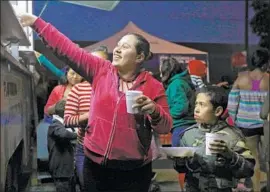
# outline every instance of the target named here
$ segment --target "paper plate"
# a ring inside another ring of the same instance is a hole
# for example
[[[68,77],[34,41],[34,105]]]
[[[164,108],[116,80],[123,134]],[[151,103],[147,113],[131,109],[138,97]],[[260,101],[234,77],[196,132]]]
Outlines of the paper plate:
[[[184,157],[193,156],[193,155],[197,148],[195,147],[161,147],[161,150],[169,157]]]

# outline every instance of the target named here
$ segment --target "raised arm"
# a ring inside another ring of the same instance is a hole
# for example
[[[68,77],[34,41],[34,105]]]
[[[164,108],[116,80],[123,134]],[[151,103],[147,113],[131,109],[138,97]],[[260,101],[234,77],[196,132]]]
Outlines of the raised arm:
[[[232,89],[229,94],[228,105],[227,107],[229,115],[232,117],[233,121],[237,120],[236,119],[236,117],[239,105],[240,99],[240,91],[238,85],[239,79],[238,77],[234,84]]]
[[[40,64],[46,68],[59,78],[61,78],[64,74],[65,76],[65,73],[59,69],[50,61],[42,54],[36,53],[37,57],[38,60]]]
[[[58,31],[55,27],[41,19],[33,15],[24,14],[19,16],[20,21],[23,26],[31,26],[37,33],[42,40],[44,44],[48,46],[54,53],[57,57],[71,67],[75,71],[83,77],[88,81],[92,83],[95,77],[100,73],[107,70],[111,67],[110,62],[101,58],[94,56],[83,49],[79,47],[64,35]]]

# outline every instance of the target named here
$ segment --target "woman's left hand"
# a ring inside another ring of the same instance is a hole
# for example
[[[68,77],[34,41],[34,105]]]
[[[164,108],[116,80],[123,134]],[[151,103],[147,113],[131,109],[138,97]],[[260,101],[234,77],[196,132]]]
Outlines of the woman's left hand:
[[[138,108],[141,113],[148,114],[152,114],[154,113],[156,108],[156,104],[148,97],[144,95],[140,95],[142,96],[138,96],[135,101],[136,101],[136,104],[133,105],[133,108]]]
[[[214,140],[214,141],[210,143],[210,147],[209,148],[212,154],[219,154],[225,158],[227,159],[231,159],[233,157],[233,153],[234,153],[228,146],[228,145],[225,141],[221,140]]]
[[[37,19],[38,17],[34,15],[26,13],[24,14],[19,14],[18,17],[20,22],[23,27],[29,27],[33,25]]]

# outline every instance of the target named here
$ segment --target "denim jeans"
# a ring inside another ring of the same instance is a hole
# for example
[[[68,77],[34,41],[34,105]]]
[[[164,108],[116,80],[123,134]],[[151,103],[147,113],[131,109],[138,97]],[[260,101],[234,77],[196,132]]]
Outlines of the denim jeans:
[[[83,173],[84,159],[85,157],[84,153],[84,149],[83,145],[78,143],[76,146],[75,161],[76,170],[76,174],[79,180],[79,184],[81,189],[82,192],[84,187],[83,180]]]

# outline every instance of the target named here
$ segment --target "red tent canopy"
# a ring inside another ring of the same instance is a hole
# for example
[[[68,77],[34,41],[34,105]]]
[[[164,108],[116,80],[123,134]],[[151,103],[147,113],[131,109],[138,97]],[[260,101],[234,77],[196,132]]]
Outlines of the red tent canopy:
[[[240,52],[237,52],[232,55],[231,59],[231,63],[233,67],[242,67],[247,66],[246,56],[246,52],[244,51]]]
[[[114,48],[117,44],[120,39],[125,35],[129,33],[137,33],[143,36],[150,42],[151,46],[151,51],[155,54],[206,54],[208,53],[198,50],[194,49],[184,46],[173,43],[170,42],[154,36],[144,31],[137,26],[132,22],[130,21],[123,29],[112,36],[104,40],[92,45],[85,47],[86,50],[90,52],[96,48],[100,46],[107,46],[109,54],[110,53],[112,53]]]

